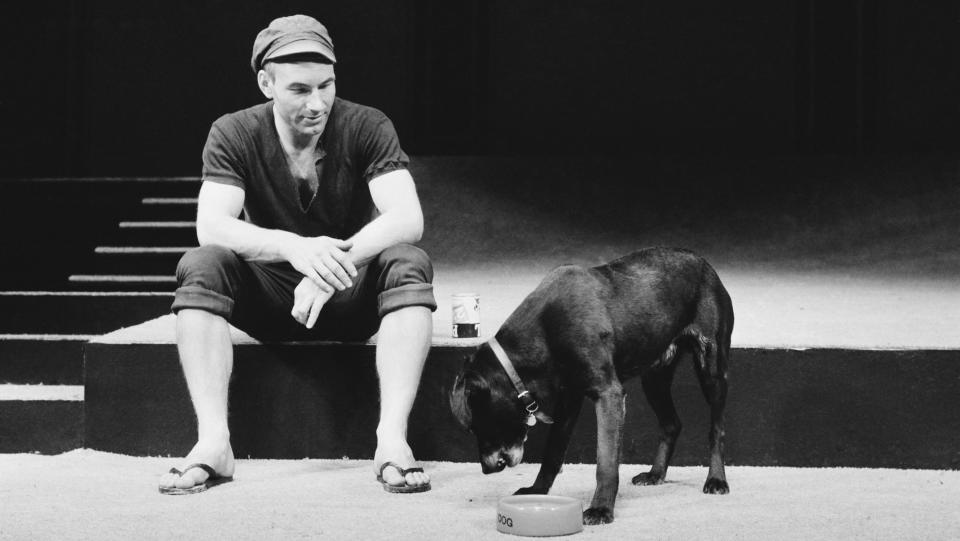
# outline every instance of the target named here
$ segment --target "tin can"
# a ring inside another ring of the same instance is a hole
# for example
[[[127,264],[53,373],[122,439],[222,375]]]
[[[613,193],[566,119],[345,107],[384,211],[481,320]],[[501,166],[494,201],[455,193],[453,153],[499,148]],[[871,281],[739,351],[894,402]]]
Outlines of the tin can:
[[[452,337],[457,338],[478,337],[480,334],[480,319],[479,296],[472,293],[462,293],[452,295]]]

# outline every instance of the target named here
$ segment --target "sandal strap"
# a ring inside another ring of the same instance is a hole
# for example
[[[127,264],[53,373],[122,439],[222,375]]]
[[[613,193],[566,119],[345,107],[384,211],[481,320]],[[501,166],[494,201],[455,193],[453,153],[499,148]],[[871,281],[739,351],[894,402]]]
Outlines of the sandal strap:
[[[181,474],[181,476],[192,469],[201,469],[207,473],[209,478],[212,479],[220,477],[212,467],[206,464],[200,463],[195,463],[186,467]]]
[[[382,464],[379,470],[380,477],[382,477],[384,470],[388,467],[393,467],[399,472],[401,476],[405,476],[409,473],[424,472],[423,467],[413,467],[405,469],[401,467],[397,464],[391,461],[387,461]]]

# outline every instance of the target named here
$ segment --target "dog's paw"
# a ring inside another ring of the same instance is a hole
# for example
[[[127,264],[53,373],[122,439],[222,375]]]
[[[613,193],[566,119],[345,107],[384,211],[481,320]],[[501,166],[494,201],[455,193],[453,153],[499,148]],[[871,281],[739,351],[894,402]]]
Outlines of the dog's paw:
[[[703,488],[703,493],[708,494],[725,494],[729,493],[729,488],[728,483],[724,480],[713,478],[708,478]]]
[[[541,487],[532,486],[521,488],[515,491],[513,495],[521,495],[534,494],[538,495],[547,494],[549,489]]]
[[[632,483],[635,485],[647,486],[656,485],[661,485],[664,481],[664,476],[653,472],[647,472],[636,475],[632,479]]]
[[[614,519],[613,508],[601,507],[599,508],[589,508],[583,512],[583,524],[588,525],[595,525],[612,523]]]

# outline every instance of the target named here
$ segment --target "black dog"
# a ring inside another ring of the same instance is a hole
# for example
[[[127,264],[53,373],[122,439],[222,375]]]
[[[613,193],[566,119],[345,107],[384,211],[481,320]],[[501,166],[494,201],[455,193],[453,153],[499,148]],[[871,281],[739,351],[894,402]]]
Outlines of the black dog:
[[[728,492],[723,459],[723,413],[727,391],[727,368],[734,317],[730,298],[713,268],[704,259],[688,251],[651,247],[598,267],[563,266],[553,270],[507,319],[494,339],[480,346],[457,377],[451,395],[451,408],[460,422],[476,434],[483,473],[498,472],[521,461],[528,428],[538,420],[551,424],[540,472],[532,486],[518,490],[517,494],[547,494],[559,472],[584,396],[594,400],[598,427],[596,491],[583,519],[586,524],[611,523],[618,486],[619,458],[625,410],[623,382],[637,375],[663,432],[651,470],[633,477],[633,484],[650,485],[662,483],[681,427],[670,390],[678,355],[691,353],[700,384],[711,410],[709,474],[702,491],[720,495]],[[540,403],[552,406],[553,420],[540,409]]]

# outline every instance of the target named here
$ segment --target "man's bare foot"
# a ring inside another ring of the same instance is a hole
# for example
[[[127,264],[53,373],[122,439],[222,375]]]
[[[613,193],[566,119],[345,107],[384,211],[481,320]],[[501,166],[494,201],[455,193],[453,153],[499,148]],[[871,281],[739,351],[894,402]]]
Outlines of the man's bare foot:
[[[417,463],[408,444],[403,439],[388,441],[381,439],[378,444],[373,463],[374,472],[379,475],[383,464],[391,462],[404,469],[416,467]],[[404,486],[411,487],[419,487],[430,484],[430,477],[424,472],[410,472],[406,476],[402,476],[396,467],[387,467],[382,469],[382,479],[390,485],[398,487]]]
[[[221,477],[233,477],[235,466],[233,453],[229,441],[216,440],[214,441],[201,441],[197,443],[177,469],[182,472],[182,476],[171,472],[164,474],[161,478],[159,484],[160,489],[168,489],[172,488],[187,489],[204,483],[210,476],[204,469],[198,468],[187,469],[191,464],[205,464],[209,466]]]

